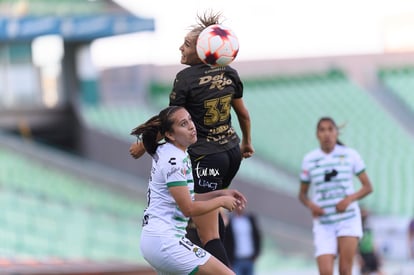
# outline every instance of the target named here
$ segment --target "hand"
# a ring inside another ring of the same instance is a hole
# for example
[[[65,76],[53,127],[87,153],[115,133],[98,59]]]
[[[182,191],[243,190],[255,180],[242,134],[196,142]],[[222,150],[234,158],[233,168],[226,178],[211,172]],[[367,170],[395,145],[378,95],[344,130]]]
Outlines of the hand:
[[[235,207],[240,207],[241,202],[237,199],[235,197],[226,195],[221,197],[223,200],[223,207],[230,211],[231,212],[237,208]]]
[[[245,208],[246,204],[247,204],[247,200],[245,196],[242,193],[235,189],[225,189],[225,195],[227,195],[231,196],[235,198],[239,201],[239,203],[238,207],[241,209]]]
[[[344,212],[352,201],[350,197],[348,196],[346,197],[339,202],[338,203],[336,206],[336,211],[342,213],[340,212]]]
[[[309,207],[311,211],[313,217],[318,217],[324,215],[325,213],[324,209],[314,204],[313,204]]]
[[[145,149],[142,143],[143,142],[136,142],[132,143],[129,149],[129,152],[131,156],[135,159],[141,158],[140,157],[145,153]]]
[[[253,147],[250,143],[248,144],[242,144],[240,147],[243,159],[244,158],[250,158],[254,153],[255,152]]]

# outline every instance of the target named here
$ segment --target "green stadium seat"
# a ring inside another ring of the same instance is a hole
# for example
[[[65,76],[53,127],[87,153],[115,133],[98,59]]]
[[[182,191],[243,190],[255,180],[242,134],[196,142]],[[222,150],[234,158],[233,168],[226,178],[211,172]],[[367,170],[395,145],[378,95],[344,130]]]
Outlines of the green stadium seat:
[[[0,164],[3,168],[0,172],[0,241],[0,256],[19,258],[51,258],[101,260],[108,259],[135,262],[144,262],[139,250],[140,220],[145,203],[125,196],[98,186],[95,182],[89,182],[63,171],[48,167],[0,147]]]
[[[414,92],[413,94],[414,86],[414,67],[401,67],[399,68],[384,68],[379,70],[378,75],[380,80],[389,90],[393,94],[398,98],[414,113]]]

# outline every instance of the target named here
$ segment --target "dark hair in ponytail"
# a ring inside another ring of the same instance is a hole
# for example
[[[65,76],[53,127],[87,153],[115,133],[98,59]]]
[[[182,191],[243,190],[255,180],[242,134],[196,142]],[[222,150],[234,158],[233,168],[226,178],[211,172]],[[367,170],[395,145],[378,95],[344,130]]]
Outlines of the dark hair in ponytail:
[[[330,117],[321,117],[318,122],[317,125],[317,129],[319,129],[321,123],[325,121],[331,122],[334,127],[339,131],[339,129],[335,121]],[[338,138],[336,141],[336,144],[340,145],[344,145],[344,143],[342,143]]]
[[[165,137],[165,132],[172,130],[172,126],[175,122],[170,118],[176,111],[184,107],[178,106],[170,106],[162,110],[161,110],[159,114],[152,117],[144,123],[138,126],[131,131],[131,135],[135,135],[142,140],[145,150],[152,156],[154,155],[158,146],[160,145],[159,140],[159,135],[164,138],[166,142],[169,142],[169,138]]]

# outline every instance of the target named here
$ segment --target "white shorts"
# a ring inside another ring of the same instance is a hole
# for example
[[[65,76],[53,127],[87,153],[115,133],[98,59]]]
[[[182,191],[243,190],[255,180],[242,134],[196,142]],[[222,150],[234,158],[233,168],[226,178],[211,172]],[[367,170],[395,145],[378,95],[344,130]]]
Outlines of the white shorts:
[[[330,224],[321,224],[318,219],[313,219],[313,233],[314,237],[315,257],[326,254],[337,255],[338,249],[338,242],[337,238],[347,236],[352,237],[356,237],[360,238],[363,236],[362,225],[362,220],[358,212],[357,215],[350,219]]]
[[[149,236],[142,232],[140,246],[143,256],[148,263],[157,270],[158,274],[189,274],[194,271],[197,267],[206,263],[211,256],[211,254],[193,243],[185,237],[181,238],[161,236]]]

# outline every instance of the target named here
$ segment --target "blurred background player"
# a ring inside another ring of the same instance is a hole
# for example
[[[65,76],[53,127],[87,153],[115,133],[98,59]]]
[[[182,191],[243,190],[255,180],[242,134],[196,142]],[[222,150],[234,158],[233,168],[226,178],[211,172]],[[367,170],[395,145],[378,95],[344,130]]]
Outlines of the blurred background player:
[[[365,208],[361,208],[361,215],[363,231],[363,237],[360,239],[358,247],[360,271],[361,275],[372,275],[370,274],[382,275],[381,268],[381,263],[380,256],[376,248],[375,243],[374,235],[369,223],[369,212]]]
[[[369,178],[365,170],[365,165],[358,152],[342,144],[338,139],[338,127],[331,117],[322,117],[317,124],[317,137],[321,147],[306,154],[302,163],[302,170],[300,175],[301,185],[299,195],[300,201],[311,211],[313,218],[313,229],[315,253],[320,275],[332,275],[334,271],[334,261],[339,253],[339,274],[344,275],[352,274],[353,261],[356,255],[359,238],[363,236],[360,210],[357,201],[372,192],[372,186]],[[355,174],[363,185],[358,191],[354,191],[353,178]],[[308,190],[312,187],[312,196],[308,199]]]
[[[414,217],[410,222],[408,226],[408,236],[409,258],[412,260],[414,260]]]
[[[170,105],[184,106],[190,114],[197,129],[197,142],[189,147],[188,151],[192,160],[195,193],[200,194],[228,188],[239,169],[242,159],[251,157],[254,151],[251,141],[251,133],[250,116],[243,100],[243,85],[237,71],[229,66],[212,68],[201,61],[196,52],[196,43],[199,34],[208,26],[221,23],[221,13],[206,12],[203,16],[198,16],[198,21],[184,38],[184,43],[180,46],[181,56],[181,63],[189,66],[178,73],[174,81],[173,89],[170,95]],[[227,265],[229,264],[225,249],[219,235],[225,234],[220,232],[219,228],[225,229],[218,209],[204,215],[193,218],[197,228],[198,235],[205,249],[211,253]],[[232,107],[236,113],[242,133],[241,142],[231,123],[231,111]],[[139,157],[145,152],[141,143],[133,143],[130,148],[131,155],[135,158]]]
[[[210,254],[194,244],[185,237],[185,230],[189,217],[203,214],[223,207],[231,211],[239,207],[243,208],[246,202],[244,196],[236,190],[218,190],[209,193],[193,195],[193,180],[190,160],[186,149],[197,140],[196,130],[190,115],[183,107],[171,106],[162,110],[161,112],[133,130],[132,134],[142,138],[146,150],[153,159],[149,184],[147,194],[148,205],[144,212],[140,247],[144,258],[156,269],[159,274],[234,274],[230,269]],[[160,144],[157,137],[160,133],[166,142]]]
[[[255,274],[254,267],[255,267],[255,263],[261,253],[262,241],[261,232],[255,216],[253,213],[248,212],[244,209],[239,208],[229,215],[224,240],[225,246],[232,270],[238,275],[251,275]]]

